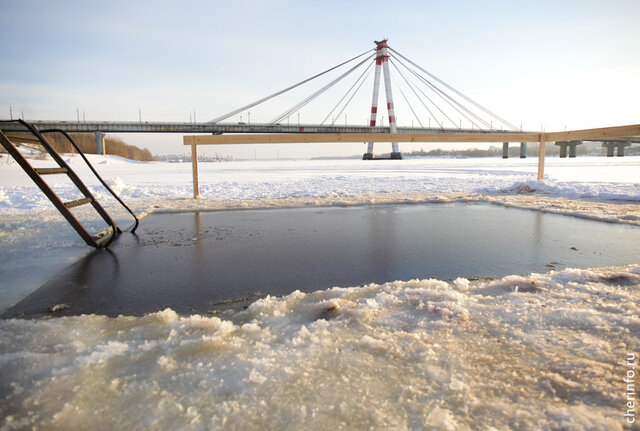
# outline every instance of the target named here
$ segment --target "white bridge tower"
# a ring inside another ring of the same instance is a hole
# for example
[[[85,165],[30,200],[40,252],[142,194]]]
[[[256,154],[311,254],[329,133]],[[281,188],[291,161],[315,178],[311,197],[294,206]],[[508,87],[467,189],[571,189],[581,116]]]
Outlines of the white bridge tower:
[[[396,133],[396,122],[390,78],[389,63],[388,61],[389,57],[387,39],[380,41],[375,41],[376,47],[376,61],[372,102],[371,113],[370,126],[375,128],[377,117],[377,110],[380,82],[381,68],[384,72],[385,90],[386,95],[388,116],[390,133]],[[367,151],[363,156],[363,160],[369,160],[374,159],[373,147],[374,143],[369,141]],[[392,148],[391,159],[402,159],[402,155],[399,151],[397,142],[392,142]]]

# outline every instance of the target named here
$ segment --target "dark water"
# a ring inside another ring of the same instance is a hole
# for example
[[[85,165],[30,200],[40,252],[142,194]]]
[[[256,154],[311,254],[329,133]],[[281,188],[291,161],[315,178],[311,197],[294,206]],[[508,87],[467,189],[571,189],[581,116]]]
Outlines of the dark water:
[[[319,208],[170,213],[153,214],[143,220],[136,236],[125,233],[106,251],[92,253],[8,311],[5,316],[41,314],[54,304],[68,304],[59,314],[97,313],[110,315],[125,314],[138,315],[169,307],[181,313],[205,312],[228,305],[231,300],[247,303],[264,294],[283,295],[297,289],[304,291],[417,278],[436,278],[440,279],[496,277],[574,267],[580,268],[640,263],[640,228],[486,204],[457,204],[398,205],[340,208]]]

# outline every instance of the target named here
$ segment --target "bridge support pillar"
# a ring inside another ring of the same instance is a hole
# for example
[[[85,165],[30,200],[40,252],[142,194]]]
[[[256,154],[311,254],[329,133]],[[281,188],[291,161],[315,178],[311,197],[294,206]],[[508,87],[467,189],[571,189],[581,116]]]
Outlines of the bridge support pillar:
[[[582,141],[571,141],[569,144],[569,157],[571,158],[575,158],[576,156],[576,151],[577,145],[579,145],[583,143]]]
[[[557,142],[554,144],[560,147],[560,153],[559,157],[562,158],[566,158],[567,156],[567,148],[569,144],[568,142]]]
[[[526,158],[527,144],[526,142],[521,142],[520,145],[520,158]]]
[[[616,143],[614,142],[604,142],[603,141],[602,146],[607,148],[607,157],[613,157],[616,145]]]
[[[96,153],[101,155],[105,155],[106,151],[105,136],[103,132],[97,131],[99,132],[95,132],[96,142]]]
[[[577,145],[583,144],[583,141],[561,141],[554,144],[560,147],[560,158],[567,158],[567,147],[569,151],[568,155],[571,159],[576,157],[576,151]]]
[[[602,146],[607,148],[607,157],[613,157],[614,155],[614,150],[617,149],[617,154],[615,154],[619,157],[623,157],[624,155],[624,148],[631,145],[631,143],[629,142],[614,142],[608,141],[610,142],[603,142]]]
[[[617,156],[620,157],[624,156],[624,148],[631,145],[631,143],[619,143],[617,147],[618,148],[617,152]]]
[[[509,158],[508,157],[509,142],[508,144],[508,142],[503,142],[502,154],[502,158],[505,159]]]

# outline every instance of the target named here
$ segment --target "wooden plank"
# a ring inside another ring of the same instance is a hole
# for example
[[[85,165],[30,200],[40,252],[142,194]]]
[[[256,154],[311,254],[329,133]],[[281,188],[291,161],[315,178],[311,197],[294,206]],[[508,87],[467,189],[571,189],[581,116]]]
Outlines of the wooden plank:
[[[231,145],[252,144],[339,143],[386,142],[539,142],[540,135],[535,133],[330,133],[326,134],[316,133],[293,133],[289,134],[257,134],[197,135],[197,145]],[[193,145],[194,136],[184,136],[184,145]]]
[[[65,168],[60,167],[56,168],[35,168],[35,170],[38,174],[43,175],[63,174],[67,174],[68,172],[69,171]]]
[[[252,144],[320,143],[399,142],[521,142],[540,142],[540,134],[534,133],[479,133],[306,133],[276,134],[237,134],[184,136],[184,145],[191,145],[197,139],[197,145],[229,145]],[[578,140],[601,139],[640,136],[640,125],[625,126],[547,133],[547,142],[571,140]]]
[[[547,133],[547,142],[551,142],[577,140],[594,140],[612,138],[616,138],[640,136],[640,124],[636,125],[632,125],[613,127],[590,129],[579,130],[560,132],[555,132]]]

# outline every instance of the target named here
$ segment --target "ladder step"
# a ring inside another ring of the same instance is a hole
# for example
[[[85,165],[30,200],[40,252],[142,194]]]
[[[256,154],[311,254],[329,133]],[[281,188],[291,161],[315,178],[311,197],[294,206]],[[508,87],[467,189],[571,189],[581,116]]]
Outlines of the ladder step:
[[[40,143],[39,139],[35,137],[24,136],[11,134],[6,134],[7,138],[8,138],[12,141],[17,142],[31,142]]]
[[[60,167],[58,168],[35,168],[35,170],[38,174],[42,175],[59,174],[65,174],[69,171],[65,168]]]
[[[86,197],[84,198],[79,199],[72,201],[70,201],[63,204],[68,208],[71,208],[87,204],[88,203],[92,202],[92,198]]]

